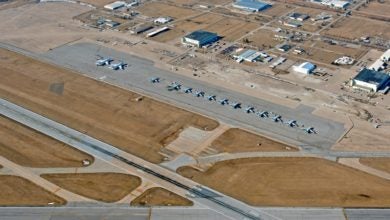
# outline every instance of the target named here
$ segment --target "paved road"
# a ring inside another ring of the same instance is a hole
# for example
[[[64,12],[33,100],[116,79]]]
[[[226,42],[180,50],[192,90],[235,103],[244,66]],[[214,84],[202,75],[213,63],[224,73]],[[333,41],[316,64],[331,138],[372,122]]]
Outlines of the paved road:
[[[199,186],[199,184],[166,169],[158,165],[150,163],[132,155],[122,151],[115,147],[84,134],[35,113],[0,98],[0,114],[27,126],[40,132],[89,154],[110,164],[126,171],[131,170],[146,179],[169,189],[180,194],[188,193],[194,196],[193,200],[198,203],[213,210],[223,214],[228,218],[233,219],[243,219],[244,217],[252,219],[276,219],[264,212],[259,213],[250,206],[233,198],[227,196],[214,191],[203,186]]]

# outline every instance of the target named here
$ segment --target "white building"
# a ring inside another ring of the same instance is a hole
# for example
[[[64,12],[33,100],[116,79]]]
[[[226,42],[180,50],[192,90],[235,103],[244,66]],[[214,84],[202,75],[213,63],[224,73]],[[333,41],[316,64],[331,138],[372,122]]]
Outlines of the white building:
[[[165,24],[170,22],[174,20],[170,17],[160,17],[156,19],[155,18],[154,23],[159,24]]]
[[[390,76],[389,74],[368,69],[362,69],[351,81],[351,86],[356,89],[359,89],[364,90],[370,92],[376,92],[388,83]]]
[[[110,10],[114,10],[124,7],[126,4],[126,2],[122,1],[118,1],[111,3],[104,6],[104,8]]]
[[[389,62],[390,60],[390,49],[389,49],[385,52],[384,53],[380,58],[381,60],[385,62]]]
[[[317,66],[313,64],[308,62],[303,62],[303,63],[297,66],[293,66],[293,70],[296,72],[307,74],[313,73],[312,72],[316,67]]]

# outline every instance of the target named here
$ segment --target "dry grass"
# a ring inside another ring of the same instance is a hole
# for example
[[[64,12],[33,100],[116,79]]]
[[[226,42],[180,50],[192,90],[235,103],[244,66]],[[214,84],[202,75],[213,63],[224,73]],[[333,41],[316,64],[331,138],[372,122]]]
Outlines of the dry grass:
[[[332,45],[321,41],[317,41],[314,46],[315,47],[327,50],[332,51],[341,55],[344,55],[349,56],[355,59],[358,59],[365,55],[368,51],[368,49],[366,48],[356,48],[346,47],[338,45]]]
[[[4,50],[0,50],[0,64],[2,79],[0,83],[0,96],[54,120],[113,145],[121,149],[151,162],[158,163],[163,162],[163,157],[159,152],[161,148],[174,138],[178,130],[191,126],[203,129],[211,130],[218,126],[218,122],[152,99],[144,97],[141,101],[134,101],[140,95],[88,78],[61,68],[56,67]],[[63,92],[51,91],[52,86],[63,87]]]
[[[178,173],[195,181],[208,186],[245,202],[251,205],[260,206],[292,206],[317,207],[321,206],[330,207],[390,207],[390,181],[382,179],[336,163],[321,159],[315,158],[251,158],[249,159],[243,159],[227,161],[217,163],[206,171],[202,172],[190,167],[183,167],[178,169]]]
[[[362,164],[376,169],[390,173],[390,158],[360,158],[359,161]]]
[[[103,7],[103,6],[111,3],[115,1],[113,0],[80,0],[80,1],[85,3],[94,5],[99,7]]]
[[[358,11],[374,15],[379,15],[383,16],[390,17],[390,0],[384,0],[384,3],[380,3],[376,1],[372,1],[369,3],[367,7],[360,7],[360,10]]]
[[[250,43],[249,44],[256,47],[263,49],[267,49],[272,48],[281,43],[283,41],[279,41],[275,39],[275,32],[274,32],[270,30],[260,30],[256,32],[247,37]]]
[[[357,39],[363,36],[373,36],[382,37],[386,39],[390,39],[390,22],[384,22],[376,20],[370,20],[365,18],[355,17],[349,17],[346,19],[345,17],[337,22],[336,23],[333,28],[321,32],[324,34],[336,37],[349,39],[352,40]]]
[[[176,194],[165,189],[163,188],[155,187],[147,190],[138,197],[134,199],[131,203],[132,206],[192,206],[193,202]]]
[[[67,190],[86,197],[96,200],[110,203],[111,202],[115,202],[121,199],[130,193],[135,189],[141,184],[141,179],[138,177],[130,175],[117,173],[78,173],[74,174],[44,174],[40,176],[55,184]]]
[[[137,10],[142,13],[142,14],[150,17],[169,16],[175,19],[180,19],[185,17],[192,16],[198,13],[197,11],[190,9],[183,8],[171,5],[164,3],[156,2],[152,2],[141,6]]]
[[[253,30],[259,27],[259,24],[242,20],[230,18],[224,18],[224,19],[217,22],[205,28],[205,30],[213,32],[218,33],[218,35],[223,37],[225,41],[234,41]]]
[[[285,4],[279,3],[274,3],[271,8],[268,9],[262,12],[261,13],[266,15],[278,17],[279,16],[281,16],[285,14],[294,8],[294,6],[290,6]]]
[[[263,151],[267,152],[278,151],[297,151],[297,149],[281,143],[272,140],[265,137],[254,134],[237,128],[233,128],[228,130],[211,143],[211,147],[221,152],[235,153],[240,152],[248,152]]]
[[[82,167],[82,160],[87,159],[93,161],[93,157],[74,148],[24,126],[7,118],[0,116],[0,155],[20,165],[30,167]]]
[[[50,203],[54,202],[55,206],[67,204],[65,200],[57,196],[35,184],[23,178],[15,176],[5,175],[0,175],[0,206],[46,206]]]

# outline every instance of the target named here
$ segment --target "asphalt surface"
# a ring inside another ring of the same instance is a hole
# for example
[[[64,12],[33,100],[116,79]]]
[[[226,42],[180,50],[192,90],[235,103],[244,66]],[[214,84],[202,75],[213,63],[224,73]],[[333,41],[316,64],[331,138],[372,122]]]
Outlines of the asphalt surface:
[[[290,108],[213,85],[188,77],[154,67],[154,63],[148,60],[89,43],[79,43],[72,45],[68,45],[56,48],[41,56],[51,62],[79,72],[94,78],[125,88],[142,93],[173,104],[220,120],[226,123],[247,128],[267,135],[302,147],[308,150],[327,150],[333,145],[344,132],[344,128],[343,124],[319,117],[311,114],[312,108],[305,106],[300,106],[294,110]],[[308,134],[300,128],[292,128],[282,123],[276,123],[269,119],[262,119],[254,114],[248,114],[243,111],[248,104],[261,111],[265,110],[280,115],[285,122],[292,119],[296,119],[299,125],[312,126],[319,134]],[[207,95],[211,94],[217,96],[217,100],[223,98],[227,98],[231,102],[238,102],[242,103],[242,109],[234,109],[229,105],[224,106],[215,101],[211,102],[203,98],[195,97],[191,94],[187,94],[181,91],[168,91],[166,87],[174,81],[179,83],[186,87],[190,87],[196,90],[204,91]],[[115,71],[105,67],[97,67],[95,63],[98,55],[115,59],[114,64],[120,60],[126,62],[129,66],[124,70]],[[152,77],[158,77],[162,79],[160,83],[153,84],[148,80]]]

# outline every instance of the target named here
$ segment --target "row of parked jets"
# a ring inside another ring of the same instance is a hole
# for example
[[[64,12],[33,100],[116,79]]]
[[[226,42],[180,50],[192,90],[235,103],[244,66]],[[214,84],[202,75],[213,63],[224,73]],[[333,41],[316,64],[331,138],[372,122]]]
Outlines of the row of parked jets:
[[[127,65],[127,64],[122,61],[120,61],[117,63],[111,63],[115,60],[112,58],[105,58],[98,55],[98,56],[97,60],[95,64],[98,66],[106,66],[110,68],[110,69],[117,70],[124,70]]]
[[[180,84],[176,82],[174,82],[167,86],[168,91],[181,91],[187,94],[192,94],[196,97],[201,97],[205,98],[209,101],[216,101],[222,105],[230,105],[234,109],[242,109],[241,103],[237,102],[230,102],[228,98],[224,98],[217,100],[217,95],[208,95],[203,91],[195,90],[190,87],[185,87]],[[281,115],[276,114],[272,112],[264,111],[258,111],[252,106],[247,106],[244,110],[247,114],[253,113],[262,118],[269,118],[276,123],[280,122],[286,124],[290,127],[300,127],[296,120],[291,120],[284,122]],[[310,134],[316,134],[317,132],[313,127],[309,127],[305,128],[302,124],[301,129]],[[150,83],[160,83],[160,77],[154,77],[150,79]]]

